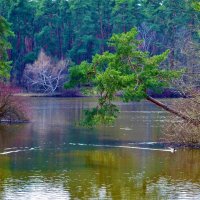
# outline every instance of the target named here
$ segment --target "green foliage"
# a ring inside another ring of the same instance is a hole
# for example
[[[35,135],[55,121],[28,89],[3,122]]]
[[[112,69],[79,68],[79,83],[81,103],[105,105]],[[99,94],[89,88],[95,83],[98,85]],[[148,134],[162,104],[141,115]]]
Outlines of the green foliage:
[[[69,37],[71,29],[70,26],[70,22],[69,20],[71,16],[71,14],[69,10],[69,6],[68,1],[62,0],[58,0],[54,1],[50,0],[42,0],[37,3],[38,4],[38,8],[36,10],[35,22],[35,26],[37,30],[35,34],[36,41],[39,49],[44,49],[49,55],[53,55],[53,57],[58,57],[56,58],[60,59],[67,55],[66,54],[69,45],[70,39]]]
[[[137,12],[139,0],[116,0],[115,2],[115,6],[113,7],[112,14],[113,26],[113,30],[115,33],[119,33],[129,31],[132,27],[137,25],[137,18],[139,17]]]
[[[199,39],[199,27],[200,21],[199,2],[196,0],[178,0],[174,1],[168,0],[163,1],[159,0],[89,0],[32,0],[0,0],[0,15],[4,16],[12,25],[12,29],[16,36],[10,39],[13,48],[9,53],[9,58],[13,59],[12,80],[20,84],[26,65],[29,61],[32,62],[37,56],[39,51],[42,49],[50,56],[58,60],[62,59],[69,58],[76,64],[80,64],[84,60],[91,62],[95,54],[101,54],[106,51],[111,52],[114,47],[107,43],[109,38],[115,33],[129,32],[132,27],[137,27],[139,31],[138,39],[141,39],[139,49],[150,52],[150,55],[156,55],[170,49],[169,57],[165,63],[165,67],[176,69],[185,66],[193,71],[193,66],[198,66],[197,60],[191,65],[191,55],[183,53],[191,43],[195,43],[198,51]],[[103,69],[107,68],[105,61],[100,64]],[[108,55],[104,54],[106,60]]]
[[[25,67],[26,61],[26,59],[24,59],[28,53],[32,52],[33,50],[34,41],[33,37],[34,33],[34,16],[35,10],[34,3],[33,1],[31,6],[28,0],[9,0],[10,7],[9,5],[7,12],[6,17],[7,15],[7,19],[11,24],[12,31],[15,33],[15,37],[11,38],[10,41],[13,47],[11,53],[11,59],[13,62],[13,67],[11,73],[12,76],[11,79],[16,79],[20,81],[21,78]],[[7,0],[2,0],[3,3],[4,1],[7,5]]]
[[[70,3],[70,7],[72,19],[72,27],[74,31],[73,38],[73,45],[69,52],[70,53],[70,57],[78,63],[79,63],[83,60],[91,60],[92,55],[93,55],[98,52],[99,48],[99,42],[97,38],[96,37],[97,32],[96,21],[96,15],[98,15],[95,5],[96,6],[98,5],[94,4],[98,2],[91,0],[86,1],[84,0],[71,0]],[[81,25],[79,26],[75,25],[77,24]]]
[[[104,104],[103,106],[94,108],[91,110],[85,110],[85,116],[84,120],[80,123],[81,125],[90,127],[100,125],[112,125],[116,118],[117,118],[117,114],[119,111],[116,105],[110,104]]]
[[[7,50],[10,49],[11,49],[11,45],[8,41],[8,38],[11,36],[13,36],[13,32],[10,29],[10,25],[6,20],[6,19],[1,16],[0,17],[0,79],[5,78],[9,78],[10,74],[11,66],[10,67],[11,62],[7,61]]]
[[[70,80],[67,85],[72,87],[77,86],[88,86],[89,84],[95,88],[99,96],[98,101],[98,106],[92,110],[86,112],[86,120],[89,125],[93,124],[95,125],[99,123],[106,123],[106,121],[110,124],[116,117],[117,110],[115,105],[111,102],[115,99],[115,95],[119,92],[122,94],[121,96],[124,101],[132,101],[134,100],[139,101],[146,98],[148,89],[158,92],[164,87],[167,87],[172,79],[177,78],[180,72],[162,69],[158,66],[168,57],[169,51],[168,50],[161,54],[160,55],[150,56],[148,52],[144,52],[138,49],[141,42],[136,39],[137,35],[137,31],[134,27],[128,33],[114,34],[109,41],[109,45],[115,49],[114,53],[104,52],[102,55],[98,54],[94,56],[91,63],[83,62],[79,65],[71,68],[70,73]]]
[[[27,63],[32,63],[36,60],[37,56],[38,55],[34,52],[31,52],[29,53],[24,56],[24,62]]]
[[[80,65],[72,67],[69,69],[70,77],[70,81],[68,82],[64,85],[66,89],[74,87],[78,85],[80,88],[80,86],[89,84],[89,82],[91,78],[90,76],[94,73],[93,72],[90,64],[85,61],[80,64]]]
[[[195,10],[200,11],[200,2],[194,1],[192,2],[192,6]]]

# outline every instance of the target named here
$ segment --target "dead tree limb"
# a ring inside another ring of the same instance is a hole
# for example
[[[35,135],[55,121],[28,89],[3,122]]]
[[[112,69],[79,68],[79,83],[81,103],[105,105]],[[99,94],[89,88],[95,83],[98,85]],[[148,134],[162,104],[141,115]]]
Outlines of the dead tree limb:
[[[146,99],[151,102],[165,110],[175,115],[188,122],[194,124],[192,125],[198,126],[200,124],[200,120],[198,119],[194,119],[184,114],[183,114],[180,112],[171,108],[165,104],[149,96],[147,96]]]

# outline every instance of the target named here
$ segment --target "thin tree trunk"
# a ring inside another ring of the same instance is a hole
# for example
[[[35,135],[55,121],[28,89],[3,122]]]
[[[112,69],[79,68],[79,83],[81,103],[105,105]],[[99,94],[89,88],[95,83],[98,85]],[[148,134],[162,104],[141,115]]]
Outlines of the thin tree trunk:
[[[147,96],[146,99],[151,102],[167,111],[175,115],[188,122],[194,124],[192,125],[198,126],[200,124],[200,120],[191,118],[189,116],[185,115],[178,111],[171,108],[159,101],[149,96]]]
[[[173,48],[170,53],[169,57],[170,61],[170,69],[173,70],[174,68],[174,61],[175,57],[174,52],[174,48]]]

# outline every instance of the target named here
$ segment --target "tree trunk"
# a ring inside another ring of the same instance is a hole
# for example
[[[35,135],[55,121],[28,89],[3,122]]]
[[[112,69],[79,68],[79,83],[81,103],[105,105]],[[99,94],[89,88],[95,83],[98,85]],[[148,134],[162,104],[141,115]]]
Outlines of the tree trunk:
[[[192,125],[198,126],[200,124],[200,120],[191,118],[188,116],[184,114],[183,114],[180,112],[171,108],[159,101],[149,96],[147,96],[146,99],[151,102],[167,111],[175,115],[188,122],[194,124]]]
[[[169,57],[170,61],[170,69],[173,70],[174,70],[174,64],[175,66],[174,61],[175,57],[174,48],[173,48],[170,53]]]

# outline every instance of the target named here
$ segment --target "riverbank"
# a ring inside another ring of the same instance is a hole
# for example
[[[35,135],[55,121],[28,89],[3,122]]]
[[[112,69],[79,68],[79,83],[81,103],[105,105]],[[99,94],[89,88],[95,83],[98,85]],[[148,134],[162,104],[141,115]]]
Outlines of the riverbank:
[[[1,121],[0,119],[0,124],[17,124],[30,123],[30,120],[12,120],[2,119]]]
[[[200,150],[200,144],[199,143],[193,144],[188,144],[174,143],[162,143],[162,142],[159,144],[165,144],[163,145],[169,148],[172,148],[176,150],[183,149],[190,149],[188,150],[196,149]]]
[[[14,96],[27,97],[59,97],[62,95],[59,93],[53,94],[39,93],[16,93],[18,94],[14,94]]]
[[[14,94],[15,96],[28,97],[84,97],[86,96],[80,93],[82,92],[75,90],[70,90],[70,91],[59,93],[59,92],[51,94],[49,93],[27,93],[25,92]]]
[[[35,93],[29,92],[31,93],[24,92],[15,94],[15,96],[30,97],[88,97],[88,95],[82,94],[82,92],[78,89],[70,89],[72,90],[67,90],[63,92],[58,92],[51,94],[53,93]],[[151,91],[148,92],[148,94],[154,98],[164,98],[162,99],[169,98],[183,98],[183,97],[179,91],[169,89],[165,89],[162,94],[157,94]],[[121,93],[118,93],[117,96],[121,96]]]

